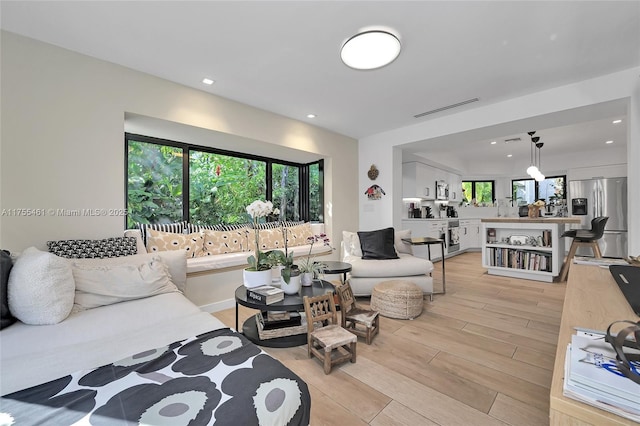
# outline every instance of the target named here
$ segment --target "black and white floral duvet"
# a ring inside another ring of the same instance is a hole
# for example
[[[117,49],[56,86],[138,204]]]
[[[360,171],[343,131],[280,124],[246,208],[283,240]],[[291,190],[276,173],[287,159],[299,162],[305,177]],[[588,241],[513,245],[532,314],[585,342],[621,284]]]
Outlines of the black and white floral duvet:
[[[212,331],[159,348],[139,353],[113,363],[92,370],[79,372],[36,386],[0,397],[0,424],[31,425],[41,424],[64,425],[210,425],[308,425],[311,402],[307,386],[297,375],[235,331],[226,328]]]

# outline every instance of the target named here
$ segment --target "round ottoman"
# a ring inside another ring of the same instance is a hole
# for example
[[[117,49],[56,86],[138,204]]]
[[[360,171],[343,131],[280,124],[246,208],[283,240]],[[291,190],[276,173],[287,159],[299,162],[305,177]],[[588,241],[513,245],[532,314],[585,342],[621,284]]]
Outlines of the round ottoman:
[[[413,282],[401,280],[388,280],[380,283],[374,286],[371,298],[371,309],[376,310],[382,315],[387,317],[401,319],[412,319],[420,315],[423,309],[423,292],[421,288]]]

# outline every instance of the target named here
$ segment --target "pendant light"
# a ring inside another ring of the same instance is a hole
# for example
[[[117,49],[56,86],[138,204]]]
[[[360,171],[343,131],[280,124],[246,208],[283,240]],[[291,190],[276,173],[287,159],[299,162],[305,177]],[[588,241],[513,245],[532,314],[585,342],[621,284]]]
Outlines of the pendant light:
[[[544,144],[543,142],[540,142],[540,136],[534,136],[536,132],[535,131],[531,131],[527,133],[530,135],[532,144],[530,148],[531,148],[530,166],[526,170],[527,174],[534,178],[538,182],[544,181],[545,177],[540,170],[541,164],[540,154],[540,150]]]

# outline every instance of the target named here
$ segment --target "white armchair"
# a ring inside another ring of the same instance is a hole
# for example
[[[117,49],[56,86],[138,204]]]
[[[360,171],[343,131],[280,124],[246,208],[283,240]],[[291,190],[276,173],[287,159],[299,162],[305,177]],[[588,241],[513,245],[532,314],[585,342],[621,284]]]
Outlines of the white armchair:
[[[392,280],[403,280],[413,282],[423,289],[424,294],[433,295],[433,280],[431,274],[433,270],[433,265],[431,261],[413,256],[412,246],[401,241],[402,238],[411,238],[411,230],[395,231],[394,246],[398,259],[364,259],[359,238],[356,232],[343,231],[343,239],[341,244],[342,260],[353,265],[349,277],[350,283],[355,296],[370,296],[375,285],[383,281]]]

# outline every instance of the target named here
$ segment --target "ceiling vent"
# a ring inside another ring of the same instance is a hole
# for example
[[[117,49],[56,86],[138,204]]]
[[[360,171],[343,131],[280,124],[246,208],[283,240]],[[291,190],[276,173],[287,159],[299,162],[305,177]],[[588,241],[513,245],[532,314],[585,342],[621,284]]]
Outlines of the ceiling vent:
[[[520,142],[522,139],[519,137],[514,138],[506,139],[504,140],[505,144],[507,144],[515,142]]]
[[[414,114],[414,118],[420,118],[429,115],[433,114],[458,107],[471,103],[479,101],[479,98],[474,98],[472,99],[471,99],[460,102],[439,108],[425,112],[415,115]]]

